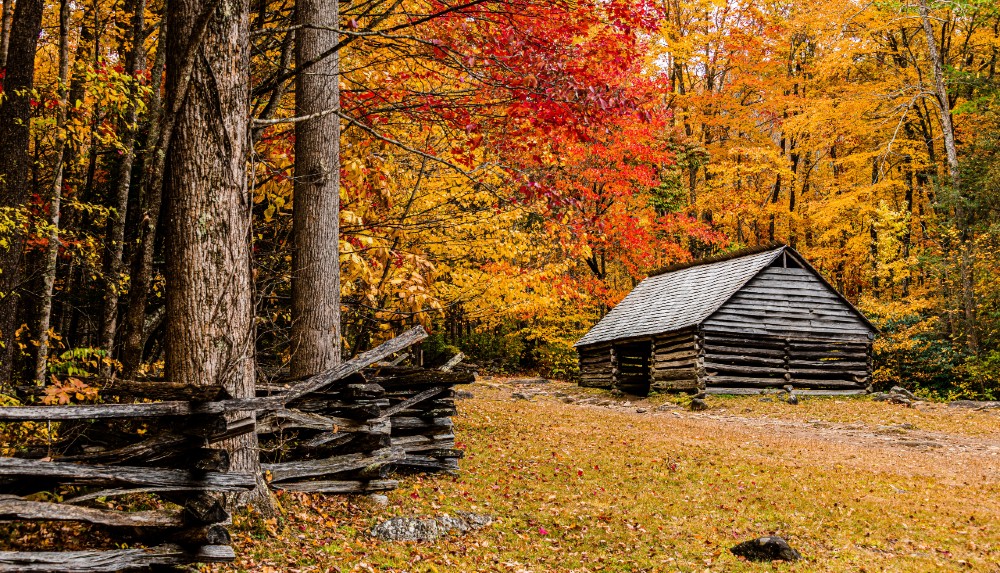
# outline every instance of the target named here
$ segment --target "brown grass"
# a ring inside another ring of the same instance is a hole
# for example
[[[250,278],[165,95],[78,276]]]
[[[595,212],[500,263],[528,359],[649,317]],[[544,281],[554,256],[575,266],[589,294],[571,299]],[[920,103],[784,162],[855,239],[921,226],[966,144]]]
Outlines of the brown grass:
[[[284,496],[288,520],[263,524],[244,519],[238,541],[241,571],[501,571],[506,572],[665,571],[1000,571],[1000,458],[993,448],[1000,440],[996,413],[939,409],[913,410],[862,400],[809,400],[797,407],[750,398],[710,398],[713,409],[701,415],[680,411],[635,413],[651,401],[606,407],[566,404],[548,395],[529,401],[511,401],[509,387],[479,387],[475,399],[461,402],[457,436],[468,452],[460,476],[410,477],[391,495],[389,508],[379,508],[358,497]],[[378,542],[365,535],[372,525],[394,515],[434,515],[458,509],[494,514],[500,521],[486,530],[432,544]],[[766,534],[781,534],[806,557],[796,564],[750,564],[727,552],[736,542]],[[558,384],[548,390],[593,394]],[[913,424],[915,429],[878,429],[896,424]],[[924,447],[928,435],[945,445]]]

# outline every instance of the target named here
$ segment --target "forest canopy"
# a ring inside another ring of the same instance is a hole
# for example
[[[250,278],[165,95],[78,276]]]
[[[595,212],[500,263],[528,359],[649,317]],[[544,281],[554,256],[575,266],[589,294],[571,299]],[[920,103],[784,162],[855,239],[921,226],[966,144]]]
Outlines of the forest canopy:
[[[577,372],[573,342],[651,271],[665,265],[777,241],[794,247],[883,330],[876,343],[876,385],[901,385],[943,396],[1000,398],[1000,231],[995,224],[1000,194],[1000,6],[989,0],[895,2],[671,0],[344,0],[324,13],[324,2],[132,0],[4,0],[0,32],[0,384],[51,383],[65,376],[163,377],[186,316],[169,303],[190,263],[187,240],[216,228],[197,217],[184,183],[203,173],[203,199],[239,203],[225,232],[246,244],[247,285],[225,286],[251,294],[242,312],[253,319],[247,344],[262,376],[280,370],[305,353],[315,332],[326,328],[337,346],[312,355],[299,371],[306,374],[422,323],[432,334],[423,359],[442,362],[459,349],[485,369],[571,377]],[[217,120],[222,142],[197,140],[199,122],[192,109]],[[244,264],[240,249],[205,255],[227,272]],[[247,16],[227,29],[213,15],[232,3]],[[179,159],[219,150],[224,161],[202,162],[198,173]]]

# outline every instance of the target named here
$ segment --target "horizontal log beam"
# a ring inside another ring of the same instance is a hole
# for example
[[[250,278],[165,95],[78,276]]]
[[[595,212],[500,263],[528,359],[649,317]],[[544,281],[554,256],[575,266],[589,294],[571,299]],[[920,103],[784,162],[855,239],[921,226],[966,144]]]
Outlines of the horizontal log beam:
[[[137,511],[133,512],[106,510],[55,503],[29,501],[19,498],[4,496],[0,498],[0,520],[73,521],[119,527],[178,527],[184,523],[179,511]]]
[[[59,480],[68,483],[87,485],[108,484],[129,484],[146,487],[179,487],[193,489],[203,489],[224,492],[236,492],[252,490],[256,487],[255,477],[249,473],[224,473],[208,472],[204,473],[178,469],[151,468],[135,466],[90,465],[53,461],[29,460],[14,458],[0,458],[0,477],[13,478],[43,478]]]
[[[361,481],[351,480],[347,481],[327,480],[318,480],[314,481],[286,482],[273,485],[275,489],[299,492],[341,494],[358,494],[392,490],[397,488],[400,483],[396,480],[379,480]]]
[[[22,572],[26,573],[39,572],[70,571],[80,573],[108,573],[126,570],[145,569],[158,565],[181,565],[200,562],[211,563],[227,563],[235,560],[235,553],[230,545],[205,546],[192,550],[185,549],[178,545],[162,545],[153,548],[108,550],[52,552],[0,552],[0,572]]]

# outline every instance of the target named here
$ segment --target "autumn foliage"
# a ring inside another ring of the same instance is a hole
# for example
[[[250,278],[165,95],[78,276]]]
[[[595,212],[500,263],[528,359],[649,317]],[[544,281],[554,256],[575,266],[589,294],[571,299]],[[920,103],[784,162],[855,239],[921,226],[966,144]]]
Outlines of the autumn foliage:
[[[938,4],[673,0],[371,1],[341,6],[341,260],[345,356],[418,322],[434,331],[428,358],[461,349],[489,369],[531,369],[570,377],[575,371],[572,342],[656,266],[777,240],[793,245],[881,326],[877,382],[915,386],[943,394],[996,396],[999,286],[995,277],[998,108],[996,76],[1000,13],[994,3],[974,0]],[[0,248],[23,248],[24,257],[14,354],[16,369],[27,377],[34,359],[44,254],[51,238],[51,185],[58,164],[64,170],[59,241],[49,341],[53,357],[74,348],[106,350],[112,370],[122,355],[122,332],[102,349],[102,317],[110,288],[129,300],[132,272],[112,273],[116,186],[123,176],[139,182],[156,142],[146,141],[161,86],[155,70],[164,6],[159,0],[118,5],[89,0],[70,6],[71,75],[64,122],[59,122],[58,5],[46,5],[31,97],[31,199],[22,207],[0,211]],[[293,3],[255,0],[251,12],[251,65],[253,248],[259,358],[273,367],[289,362],[294,136]],[[142,372],[156,374],[162,369],[165,288],[161,245],[157,243],[144,312]],[[134,259],[142,228],[164,220],[147,221],[145,190],[137,189],[125,202],[124,266]],[[956,189],[942,130],[942,108],[953,120],[961,181]],[[934,98],[933,47],[939,53],[947,102]],[[122,174],[130,129],[136,129],[137,160]],[[137,46],[129,29],[136,9],[142,10],[144,31]],[[137,73],[128,71],[128,55],[143,54]],[[929,9],[930,44],[919,6]],[[23,231],[23,247],[6,240]]]

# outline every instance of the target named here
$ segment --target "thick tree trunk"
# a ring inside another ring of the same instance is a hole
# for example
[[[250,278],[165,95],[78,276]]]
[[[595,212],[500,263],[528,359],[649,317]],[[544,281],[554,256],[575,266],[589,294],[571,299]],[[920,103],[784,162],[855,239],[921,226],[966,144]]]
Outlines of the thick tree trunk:
[[[59,231],[63,176],[65,164],[67,142],[64,132],[67,118],[69,70],[69,39],[70,11],[69,0],[60,1],[59,71],[59,87],[60,105],[56,125],[58,141],[56,152],[56,163],[50,199],[50,228],[43,269],[43,287],[37,329],[38,344],[34,372],[34,380],[40,384],[45,381],[47,368],[49,331],[60,242]]]
[[[961,302],[964,314],[966,345],[971,354],[979,354],[979,343],[977,331],[977,307],[974,290],[975,284],[973,275],[974,259],[972,239],[969,235],[969,222],[966,215],[958,156],[950,102],[943,70],[944,66],[931,20],[927,0],[919,0],[919,11],[927,44],[929,58],[933,66],[933,90],[939,113],[951,187],[955,198],[955,216],[957,228],[960,232],[960,255],[959,260],[961,287]]]
[[[138,92],[133,90],[124,120],[121,145],[123,153],[115,189],[112,217],[106,252],[104,301],[101,319],[100,347],[107,352],[109,357],[113,355],[115,337],[117,326],[119,301],[123,280],[123,254],[125,234],[125,224],[135,151]],[[126,62],[126,72],[135,77],[145,66],[144,31],[146,0],[135,0],[131,26],[131,45]],[[110,374],[110,360],[102,368],[102,374],[107,378]]]
[[[0,235],[6,244],[0,246],[0,388],[10,382],[14,347],[18,297],[16,292],[20,279],[20,269],[24,238],[22,225],[14,221],[20,214],[27,199],[31,160],[29,148],[30,140],[29,126],[31,113],[30,103],[37,41],[40,33],[44,2],[40,0],[19,0],[16,4],[10,30],[10,44],[3,81],[4,92],[0,105]]]
[[[330,368],[340,362],[339,190],[339,116],[334,113],[296,123],[293,237],[292,316],[292,376],[312,375]],[[296,32],[296,61],[299,66],[316,58],[337,44],[338,34],[328,28],[336,28],[339,20],[338,0],[299,0],[296,10],[299,28]],[[306,116],[339,108],[339,57],[335,54],[321,61],[296,77],[296,116]]]
[[[167,366],[169,379],[182,383],[221,384],[236,398],[254,397],[255,386],[254,343],[250,240],[251,207],[247,184],[247,156],[249,136],[249,56],[248,3],[244,0],[170,0],[167,7],[171,22],[167,56],[167,101],[180,102],[167,158],[166,186],[167,226]],[[256,433],[249,433],[228,443],[233,470],[260,472]],[[266,512],[273,501],[262,479],[253,501]],[[183,75],[190,69],[189,84]],[[187,93],[181,100],[173,96]]]

